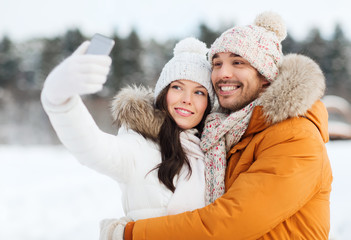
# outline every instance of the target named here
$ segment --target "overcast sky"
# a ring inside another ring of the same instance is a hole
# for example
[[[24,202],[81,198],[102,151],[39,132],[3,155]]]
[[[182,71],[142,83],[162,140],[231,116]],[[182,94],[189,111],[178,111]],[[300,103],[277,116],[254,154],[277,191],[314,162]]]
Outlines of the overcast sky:
[[[195,36],[200,22],[204,22],[214,29],[224,24],[234,23],[238,25],[246,25],[252,23],[256,15],[263,11],[269,10],[277,12],[282,16],[286,23],[288,31],[292,36],[298,39],[303,39],[312,27],[319,27],[324,37],[329,37],[333,31],[335,24],[340,23],[347,37],[351,38],[351,2],[347,0],[296,0],[292,1],[272,0],[244,0],[240,1],[232,0],[177,0],[171,1],[161,0],[56,0],[0,0],[0,36],[7,35],[12,39],[20,41],[32,38],[57,36],[69,29],[77,27],[88,37],[96,32],[109,35],[115,31],[123,36],[129,33],[133,26],[143,38],[154,38],[161,41],[173,37],[180,38],[190,36]]]

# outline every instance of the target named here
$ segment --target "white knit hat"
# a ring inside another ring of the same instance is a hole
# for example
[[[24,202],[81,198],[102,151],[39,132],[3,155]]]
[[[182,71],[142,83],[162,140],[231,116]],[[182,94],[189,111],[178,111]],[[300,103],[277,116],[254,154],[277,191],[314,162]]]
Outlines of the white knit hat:
[[[196,82],[200,84],[206,88],[210,97],[211,105],[213,105],[215,96],[211,81],[211,67],[210,63],[206,60],[206,55],[208,51],[206,44],[193,37],[189,37],[191,38],[186,38],[177,43],[174,49],[174,57],[166,63],[155,86],[155,100],[156,100],[161,91],[173,81],[182,79],[189,80]]]
[[[254,25],[242,26],[237,26],[226,31],[213,43],[209,52],[208,60],[211,62],[214,55],[221,52],[232,52],[246,59],[253,67],[257,69],[259,73],[266,77],[267,80],[272,81],[276,78],[279,73],[279,68],[282,62],[283,58],[281,43],[285,38],[287,34],[285,25],[282,19],[278,14],[271,12],[264,12],[256,17]]]

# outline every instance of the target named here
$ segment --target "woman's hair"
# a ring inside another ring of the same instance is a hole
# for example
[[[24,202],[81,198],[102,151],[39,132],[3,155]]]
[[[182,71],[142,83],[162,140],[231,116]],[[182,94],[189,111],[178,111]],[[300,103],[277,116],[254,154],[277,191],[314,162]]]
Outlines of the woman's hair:
[[[182,147],[180,139],[180,134],[183,130],[179,127],[172,117],[168,110],[167,105],[167,95],[170,85],[166,86],[158,96],[156,102],[155,108],[165,112],[166,114],[165,120],[160,129],[159,135],[158,133],[162,160],[162,162],[156,166],[154,170],[158,168],[158,177],[161,182],[169,189],[173,192],[175,191],[175,187],[173,183],[173,179],[178,173],[179,175],[181,169],[184,164],[188,167],[189,171],[188,176],[191,176],[192,170],[189,161]],[[210,113],[211,109],[211,105],[209,95],[208,97],[208,103],[203,117],[199,124],[195,127],[198,131],[198,136],[200,137],[203,129],[206,116]]]

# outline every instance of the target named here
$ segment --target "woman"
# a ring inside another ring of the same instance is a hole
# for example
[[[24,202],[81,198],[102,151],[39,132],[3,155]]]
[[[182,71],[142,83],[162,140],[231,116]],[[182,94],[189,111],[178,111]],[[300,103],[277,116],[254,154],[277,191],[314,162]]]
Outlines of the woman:
[[[210,79],[211,68],[206,59],[207,48],[205,44],[194,38],[187,38],[178,43],[174,50],[174,56],[164,67],[156,84],[154,98],[150,90],[144,88],[130,87],[123,90],[116,96],[112,104],[112,111],[114,119],[119,129],[117,136],[112,135],[102,132],[97,126],[78,95],[99,91],[106,79],[110,62],[107,56],[83,55],[89,44],[83,43],[73,54],[50,73],[45,82],[41,98],[43,106],[53,126],[61,141],[81,163],[111,177],[119,182],[122,192],[122,202],[127,219],[135,220],[189,211],[205,206],[204,195],[205,187],[203,154],[199,146],[199,139],[206,115],[209,113],[214,100],[214,95]],[[112,229],[107,225],[116,224],[107,220],[102,223],[102,229]],[[103,230],[106,236],[114,233]]]

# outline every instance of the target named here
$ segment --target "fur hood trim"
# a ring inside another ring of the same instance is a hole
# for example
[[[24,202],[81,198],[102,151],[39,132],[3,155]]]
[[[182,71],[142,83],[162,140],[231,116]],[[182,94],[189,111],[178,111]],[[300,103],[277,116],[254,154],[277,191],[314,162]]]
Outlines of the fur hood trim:
[[[119,129],[122,125],[128,129],[131,129],[139,133],[146,138],[153,139],[151,140],[157,141],[160,128],[164,120],[164,115],[161,111],[154,108],[154,93],[150,88],[133,86],[128,86],[128,87],[121,89],[113,99],[111,103],[111,109],[114,122]]]
[[[272,82],[263,94],[259,97],[267,122],[272,123],[277,123],[292,117],[303,116],[312,105],[324,95],[325,87],[325,78],[319,66],[311,58],[301,55],[293,54],[289,54],[284,57],[282,65],[280,68],[280,72],[276,80]]]

